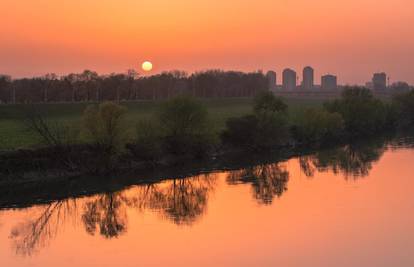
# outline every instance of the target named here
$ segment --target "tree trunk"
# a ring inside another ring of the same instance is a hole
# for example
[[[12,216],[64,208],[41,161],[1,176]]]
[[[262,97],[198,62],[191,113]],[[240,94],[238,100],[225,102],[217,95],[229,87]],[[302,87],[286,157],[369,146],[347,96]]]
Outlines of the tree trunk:
[[[98,86],[96,89],[96,102],[99,102],[99,92],[100,88]]]
[[[45,87],[44,92],[44,97],[43,102],[46,103],[48,102],[48,87]]]
[[[11,102],[12,104],[16,104],[16,89],[14,85],[12,85],[11,89],[12,87],[11,98]]]

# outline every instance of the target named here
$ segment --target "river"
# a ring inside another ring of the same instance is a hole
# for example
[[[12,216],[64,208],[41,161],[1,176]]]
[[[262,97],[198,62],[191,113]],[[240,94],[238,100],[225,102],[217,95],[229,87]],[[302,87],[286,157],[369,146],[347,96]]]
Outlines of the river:
[[[252,165],[244,168],[200,174],[181,179],[167,179],[151,184],[132,185],[119,191],[69,198],[42,204],[35,204],[22,208],[4,208],[0,210],[0,267],[37,266],[41,267],[140,266],[348,266],[374,267],[388,266],[409,267],[414,266],[414,176],[413,172],[414,152],[412,139],[398,139],[391,142],[376,142],[325,150],[279,162]]]

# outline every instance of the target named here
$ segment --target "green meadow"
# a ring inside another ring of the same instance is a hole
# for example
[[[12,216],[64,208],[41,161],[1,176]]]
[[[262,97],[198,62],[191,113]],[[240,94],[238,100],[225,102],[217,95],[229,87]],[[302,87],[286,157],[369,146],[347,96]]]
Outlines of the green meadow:
[[[39,138],[29,131],[24,119],[33,109],[41,113],[51,121],[57,121],[60,123],[68,125],[75,129],[80,127],[82,114],[85,108],[91,104],[83,103],[79,103],[69,104],[64,103],[60,104],[12,105],[0,105],[0,150],[6,150],[35,147],[41,145]],[[201,101],[208,107],[211,120],[215,131],[219,132],[225,125],[226,120],[231,117],[241,116],[251,112],[253,99],[251,98],[223,98],[219,99],[205,99]],[[141,101],[137,102],[122,103],[128,110],[126,120],[128,127],[128,135],[132,137],[136,129],[137,122],[142,119],[150,118],[157,110],[161,102],[157,101]],[[325,99],[317,98],[286,98],[285,100],[289,107],[289,113],[292,118],[302,110],[306,108],[321,106]]]

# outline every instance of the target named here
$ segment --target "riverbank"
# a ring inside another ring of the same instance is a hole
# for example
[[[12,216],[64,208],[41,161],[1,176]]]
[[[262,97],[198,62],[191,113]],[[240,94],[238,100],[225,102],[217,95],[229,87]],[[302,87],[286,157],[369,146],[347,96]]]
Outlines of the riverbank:
[[[273,153],[269,153],[265,155],[255,154],[251,154],[250,157],[245,157],[239,152],[228,152],[201,160],[194,160],[185,162],[177,163],[173,165],[164,164],[160,164],[155,167],[149,165],[143,161],[118,165],[117,170],[101,175],[87,175],[77,172],[60,172],[56,170],[47,169],[37,172],[22,173],[22,176],[11,175],[0,180],[0,208],[8,208],[29,206],[33,204],[46,203],[56,200],[104,192],[113,192],[132,185],[144,183],[155,183],[166,179],[181,178],[204,173],[238,169],[242,167],[253,166],[260,164],[267,164],[271,162],[281,161],[307,152],[304,151],[300,152],[289,149],[285,149]]]
[[[272,164],[276,164],[294,158],[300,159],[303,171],[309,174],[309,166],[313,165],[320,169],[332,168],[356,176],[363,175],[370,167],[373,162],[379,159],[388,148],[405,147],[409,144],[414,144],[412,136],[405,135],[396,137],[384,136],[379,138],[362,140],[358,143],[338,145],[332,148],[318,149],[286,149],[264,154],[251,154],[247,158],[245,154],[235,153],[228,153],[201,161],[195,161],[174,166],[160,166],[148,169],[128,168],[101,176],[85,176],[79,175],[55,177],[48,175],[16,180],[0,180],[0,209],[28,207],[32,205],[48,203],[58,200],[76,197],[87,196],[99,193],[106,193],[115,192],[133,185],[157,183],[164,180],[173,179],[182,179],[203,174],[227,171],[252,170]]]

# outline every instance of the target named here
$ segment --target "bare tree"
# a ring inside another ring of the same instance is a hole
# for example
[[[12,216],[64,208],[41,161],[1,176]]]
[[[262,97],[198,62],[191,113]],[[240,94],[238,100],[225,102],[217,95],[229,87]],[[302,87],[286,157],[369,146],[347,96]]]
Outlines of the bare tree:
[[[55,121],[51,121],[34,106],[30,106],[32,107],[28,109],[27,108],[25,118],[25,123],[30,131],[31,131],[38,135],[43,141],[46,145],[51,146],[61,146],[67,144],[71,142],[73,138],[72,133],[73,133],[69,127]]]

